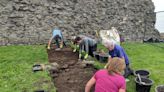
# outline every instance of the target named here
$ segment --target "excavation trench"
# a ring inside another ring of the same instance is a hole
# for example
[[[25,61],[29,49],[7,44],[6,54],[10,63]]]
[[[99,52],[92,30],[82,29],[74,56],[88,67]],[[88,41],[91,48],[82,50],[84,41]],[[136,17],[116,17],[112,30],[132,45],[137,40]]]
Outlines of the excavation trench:
[[[70,48],[63,48],[62,50],[56,51],[55,49],[47,50],[48,55],[49,63],[57,63],[58,65],[58,69],[50,70],[50,74],[52,78],[54,84],[57,89],[57,92],[84,92],[84,89],[87,82],[94,74],[96,71],[96,70],[93,65],[84,63],[80,61],[78,61],[78,53],[74,53]]]

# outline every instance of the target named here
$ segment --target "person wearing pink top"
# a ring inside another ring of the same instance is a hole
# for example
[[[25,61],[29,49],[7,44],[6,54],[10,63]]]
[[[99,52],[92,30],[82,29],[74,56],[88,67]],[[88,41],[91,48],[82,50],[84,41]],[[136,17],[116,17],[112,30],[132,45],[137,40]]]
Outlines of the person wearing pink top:
[[[111,59],[107,65],[107,68],[106,69],[102,69],[96,72],[92,78],[88,81],[85,87],[85,92],[90,92],[90,90],[95,83],[95,92],[126,92],[126,84],[125,79],[121,74],[123,70],[124,72],[125,65],[125,61],[123,59],[116,57],[115,57]]]

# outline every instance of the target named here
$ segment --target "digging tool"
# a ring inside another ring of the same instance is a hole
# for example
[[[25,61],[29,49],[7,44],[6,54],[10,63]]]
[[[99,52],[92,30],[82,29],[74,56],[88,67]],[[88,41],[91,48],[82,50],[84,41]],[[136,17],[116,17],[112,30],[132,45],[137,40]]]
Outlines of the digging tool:
[[[145,82],[142,82],[141,78],[139,74],[137,74],[140,84],[145,84]]]

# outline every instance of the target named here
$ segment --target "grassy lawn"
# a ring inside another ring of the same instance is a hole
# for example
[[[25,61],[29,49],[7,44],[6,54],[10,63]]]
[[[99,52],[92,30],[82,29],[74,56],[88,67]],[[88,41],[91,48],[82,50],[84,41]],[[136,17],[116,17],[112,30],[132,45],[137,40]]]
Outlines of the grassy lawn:
[[[42,72],[33,73],[32,68],[33,64],[40,63],[47,63],[48,59],[47,58],[47,54],[45,49],[44,46],[7,46],[4,46],[0,47],[0,92],[34,92],[34,90],[45,89],[49,91],[50,92],[54,92],[53,83],[49,82],[51,81],[51,79],[46,71]]]
[[[35,46],[1,46],[0,49],[0,92],[32,92],[37,89],[41,88],[42,89],[46,89],[50,92],[54,92],[53,84],[49,82],[52,80],[51,79],[46,71],[42,72],[33,73],[32,70],[32,65],[38,63],[48,63],[47,55],[46,51],[45,46],[41,45],[43,46],[33,45]],[[152,89],[151,87],[151,92],[154,92],[155,87],[158,85],[164,84],[164,43],[158,44],[151,44],[131,43],[124,43],[122,46],[124,47],[128,55],[131,62],[131,68],[135,70],[140,69],[145,69],[150,71],[151,73],[150,78],[155,81],[154,82]],[[131,81],[127,83],[127,92],[135,92],[135,85],[134,78],[136,77],[130,76],[129,78]],[[98,64],[100,63],[96,62],[96,66],[100,68],[103,68],[103,64]],[[103,48],[104,50],[103,46],[99,46],[99,48]]]
[[[122,45],[124,48],[129,57],[131,64],[131,68],[134,70],[144,69],[149,71],[151,73],[150,76],[150,80],[151,78],[154,82],[153,86],[151,88],[151,92],[154,92],[157,85],[164,85],[164,43],[146,43],[143,44],[139,43],[123,43]],[[130,82],[127,82],[127,92],[135,92],[135,83],[134,81],[135,77],[133,76],[129,76]],[[98,68],[103,68],[103,65],[96,62],[96,66],[100,67]],[[103,49],[106,50],[102,45],[99,45],[98,47]]]

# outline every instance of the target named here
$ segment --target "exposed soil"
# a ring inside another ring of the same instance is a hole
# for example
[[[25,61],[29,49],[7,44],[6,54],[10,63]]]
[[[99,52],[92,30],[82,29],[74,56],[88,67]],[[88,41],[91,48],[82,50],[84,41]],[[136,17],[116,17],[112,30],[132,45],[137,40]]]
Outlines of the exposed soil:
[[[55,62],[59,64],[59,69],[57,70],[50,70],[50,74],[53,80],[54,84],[57,89],[57,92],[84,92],[85,86],[89,79],[92,77],[96,70],[92,65],[84,63],[80,61],[78,61],[78,53],[74,53],[70,48],[64,48],[58,51],[55,51],[55,49],[47,50],[49,62],[51,63]]]

